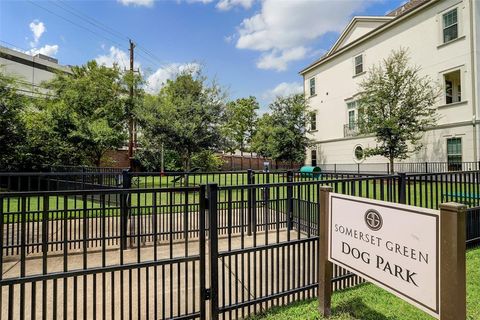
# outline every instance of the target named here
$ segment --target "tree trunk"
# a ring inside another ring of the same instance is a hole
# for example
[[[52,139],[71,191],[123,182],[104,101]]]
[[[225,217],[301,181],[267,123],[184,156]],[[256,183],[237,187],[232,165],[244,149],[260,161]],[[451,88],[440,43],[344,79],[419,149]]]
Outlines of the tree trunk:
[[[390,157],[390,174],[394,174],[394,158],[392,157]]]

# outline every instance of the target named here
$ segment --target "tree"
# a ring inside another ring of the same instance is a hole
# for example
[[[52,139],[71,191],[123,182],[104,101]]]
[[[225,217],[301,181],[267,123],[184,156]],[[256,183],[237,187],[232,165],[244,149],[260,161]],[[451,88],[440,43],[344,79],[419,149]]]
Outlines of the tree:
[[[274,123],[272,117],[269,113],[265,113],[258,119],[255,133],[252,138],[251,149],[261,156],[271,158],[273,155],[273,151],[269,141],[272,137],[272,133],[274,130]]]
[[[253,145],[256,152],[264,156],[271,156],[274,160],[289,161],[291,166],[295,162],[303,162],[305,158],[305,149],[310,146],[311,142],[307,137],[307,123],[310,115],[306,101],[302,94],[297,94],[286,97],[279,97],[270,105],[271,115],[265,115],[259,120],[257,132],[254,137],[253,141]]]
[[[216,84],[208,85],[205,78],[199,73],[184,72],[180,74],[173,80],[168,80],[157,96],[147,96],[142,109],[137,111],[137,117],[144,133],[156,141],[157,146],[164,142],[165,148],[178,153],[181,158],[183,169],[189,172],[191,165],[191,158],[193,154],[206,150],[213,150],[221,147],[223,142],[221,131],[224,108],[224,97],[222,91]]]
[[[125,130],[126,108],[126,84],[118,67],[114,66],[111,68],[99,65],[94,61],[90,61],[86,65],[72,67],[72,74],[58,73],[54,79],[44,84],[51,94],[43,103],[38,104],[38,109],[29,116],[29,123],[30,147],[44,163],[55,164],[91,164],[99,166],[102,158],[107,150],[121,146],[126,138]]]
[[[25,148],[26,130],[23,117],[27,101],[26,97],[18,93],[16,83],[16,79],[8,76],[0,72],[0,159],[0,171],[9,171],[19,169],[22,165],[22,158],[24,158]]]
[[[393,173],[395,159],[405,159],[417,152],[422,148],[421,140],[425,131],[436,123],[437,119],[436,111],[433,107],[440,95],[440,91],[437,85],[433,83],[429,76],[420,76],[421,69],[416,66],[409,66],[408,50],[400,49],[395,51],[379,65],[375,66],[369,71],[365,80],[361,82],[360,87],[361,93],[358,102],[358,115],[359,133],[364,134],[374,134],[377,142],[377,147],[365,149],[365,157],[377,155],[383,156],[389,159],[391,172]]]
[[[224,132],[227,142],[228,149],[231,151],[240,150],[242,156],[250,145],[255,130],[257,119],[257,110],[259,109],[259,105],[255,97],[251,96],[247,98],[240,98],[234,101],[227,103],[225,113],[226,121],[224,127]]]

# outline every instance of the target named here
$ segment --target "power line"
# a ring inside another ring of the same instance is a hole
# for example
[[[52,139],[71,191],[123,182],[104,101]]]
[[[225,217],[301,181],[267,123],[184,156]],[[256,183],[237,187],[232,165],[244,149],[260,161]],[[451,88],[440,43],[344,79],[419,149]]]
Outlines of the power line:
[[[96,19],[85,14],[69,5],[66,1],[60,1],[58,2],[54,2],[54,4],[66,11],[74,15],[92,25],[103,30],[108,33],[122,40],[127,40],[130,38],[129,37],[104,24]]]
[[[114,29],[83,13],[62,1],[60,5],[55,3],[56,6],[71,15],[79,19],[88,23],[94,27],[108,33],[113,36],[119,39],[129,39],[131,38]],[[32,4],[47,12],[80,28],[85,30],[99,38],[109,41],[125,51],[127,49],[117,41],[110,38],[80,24],[68,18],[63,15],[49,9],[31,0],[27,0]],[[178,70],[169,65],[167,62],[163,61],[148,49],[136,42],[137,47],[142,52],[138,52],[137,55],[148,61],[153,66],[167,71],[174,74],[178,72]],[[120,59],[125,68],[125,62],[121,56]]]
[[[120,47],[126,49],[123,45],[118,42],[96,32],[63,16],[45,7],[40,5],[36,2],[34,2],[30,0],[28,0],[28,2],[48,12],[53,15],[70,23],[89,32],[98,37],[101,38],[105,39],[119,46]]]
[[[118,38],[123,40],[127,39],[128,40],[132,38],[106,25],[94,18],[74,8],[65,1],[61,1],[54,4],[58,7],[74,15],[84,21]],[[168,63],[162,60],[149,50],[147,49],[136,41],[136,47],[140,50],[146,54],[136,53],[139,55],[148,60],[158,67],[165,69],[169,69],[173,72],[175,71],[168,66]]]

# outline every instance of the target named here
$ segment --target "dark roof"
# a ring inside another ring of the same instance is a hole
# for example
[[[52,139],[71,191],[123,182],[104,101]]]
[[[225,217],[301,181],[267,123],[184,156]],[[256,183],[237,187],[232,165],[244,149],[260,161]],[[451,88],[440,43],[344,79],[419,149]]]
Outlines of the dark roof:
[[[386,15],[386,16],[397,17],[406,13],[411,10],[412,10],[425,2],[429,0],[411,0],[406,3],[395,9],[387,14]]]

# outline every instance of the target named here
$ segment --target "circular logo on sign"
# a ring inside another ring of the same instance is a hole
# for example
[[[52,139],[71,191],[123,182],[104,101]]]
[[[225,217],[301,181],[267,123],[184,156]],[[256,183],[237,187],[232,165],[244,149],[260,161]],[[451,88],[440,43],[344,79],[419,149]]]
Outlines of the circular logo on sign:
[[[376,210],[370,209],[368,210],[367,210],[364,217],[366,225],[373,231],[377,231],[381,229],[383,224],[383,220],[381,216]]]

